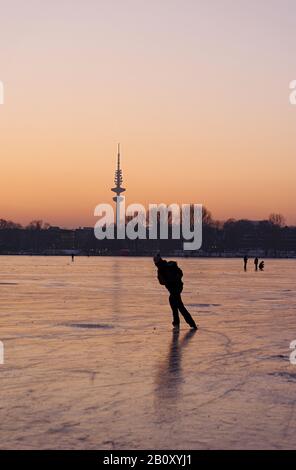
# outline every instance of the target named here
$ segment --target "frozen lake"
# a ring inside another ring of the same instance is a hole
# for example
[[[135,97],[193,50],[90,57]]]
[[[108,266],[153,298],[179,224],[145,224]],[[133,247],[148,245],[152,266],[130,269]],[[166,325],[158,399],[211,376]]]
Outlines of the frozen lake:
[[[243,272],[241,259],[178,259],[183,270],[185,286],[182,298],[200,327],[196,333],[190,332],[183,320],[179,335],[172,332],[171,316],[166,289],[158,284],[153,263],[148,258],[76,258],[74,263],[66,257],[0,257],[0,295],[1,325],[0,336],[5,348],[5,364],[0,366],[1,381],[0,396],[0,445],[2,449],[46,449],[181,449],[294,448],[296,444],[296,366],[289,363],[289,343],[296,338],[296,260],[266,260],[265,272],[254,272],[251,259],[248,273]]]

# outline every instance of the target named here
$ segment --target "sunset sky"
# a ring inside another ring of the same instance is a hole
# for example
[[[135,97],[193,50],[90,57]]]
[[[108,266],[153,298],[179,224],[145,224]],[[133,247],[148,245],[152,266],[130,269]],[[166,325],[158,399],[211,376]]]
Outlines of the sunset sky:
[[[296,224],[296,107],[289,103],[289,83],[296,78],[296,0],[25,0],[1,0],[0,5],[0,78],[5,88],[5,103],[0,106],[1,179],[0,192],[0,217],[23,223],[39,218],[55,225],[72,226],[95,225],[94,206],[111,201],[117,146],[121,142],[123,172],[127,203],[201,203],[207,206],[215,218],[224,220],[230,217],[258,219],[267,217],[272,212],[282,212],[290,224]]]

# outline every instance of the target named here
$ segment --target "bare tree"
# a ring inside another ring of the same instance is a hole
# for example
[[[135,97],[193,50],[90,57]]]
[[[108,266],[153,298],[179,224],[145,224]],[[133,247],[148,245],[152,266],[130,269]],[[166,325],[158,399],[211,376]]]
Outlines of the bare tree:
[[[20,229],[22,228],[21,224],[15,223],[15,222],[3,219],[0,219],[0,230],[7,229]]]
[[[34,220],[30,222],[26,227],[27,230],[47,230],[50,226],[51,225],[47,223],[42,221],[43,220]]]
[[[202,208],[202,220],[203,224],[208,225],[212,225],[214,223],[211,212],[204,206]]]
[[[273,225],[279,227],[284,227],[286,223],[285,218],[282,214],[278,213],[271,213],[269,217],[269,222]]]

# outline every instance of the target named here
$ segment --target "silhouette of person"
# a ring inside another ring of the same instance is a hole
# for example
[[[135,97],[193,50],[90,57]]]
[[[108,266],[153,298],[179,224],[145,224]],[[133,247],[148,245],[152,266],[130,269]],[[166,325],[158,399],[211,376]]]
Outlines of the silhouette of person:
[[[173,323],[174,328],[179,328],[180,324],[179,311],[183,316],[185,321],[189,324],[192,329],[198,329],[195,322],[188,311],[185,307],[182,301],[181,297],[181,293],[183,289],[183,284],[182,279],[183,273],[175,261],[169,261],[163,260],[158,253],[154,258],[154,262],[158,270],[158,279],[160,284],[165,286],[170,293],[169,300],[173,315]]]
[[[244,256],[244,271],[248,271],[247,270],[248,257],[246,256]]]
[[[262,271],[264,270],[264,261],[261,261],[259,265],[259,270]]]
[[[259,260],[257,256],[254,260],[255,270],[258,271],[258,266]]]
[[[71,255],[72,261],[73,263],[74,261],[74,254]]]

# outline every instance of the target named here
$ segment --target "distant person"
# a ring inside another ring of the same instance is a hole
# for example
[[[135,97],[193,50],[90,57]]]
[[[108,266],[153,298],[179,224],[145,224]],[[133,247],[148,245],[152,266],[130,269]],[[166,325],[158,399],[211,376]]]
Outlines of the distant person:
[[[160,284],[165,286],[168,290],[170,294],[169,298],[169,302],[172,310],[173,316],[173,327],[178,329],[180,325],[179,311],[183,316],[185,320],[190,327],[197,330],[197,325],[185,307],[182,301],[181,297],[181,293],[183,289],[183,284],[182,279],[183,273],[175,261],[169,261],[163,260],[158,253],[154,258],[154,262],[158,270],[158,279]]]
[[[259,265],[259,270],[262,271],[264,270],[264,261],[261,261]]]
[[[254,260],[255,270],[256,271],[258,271],[258,268],[259,260],[257,256]]]
[[[73,263],[75,258],[74,254],[73,253],[71,256],[72,260]]]
[[[244,256],[244,271],[248,271],[247,270],[248,256]]]

